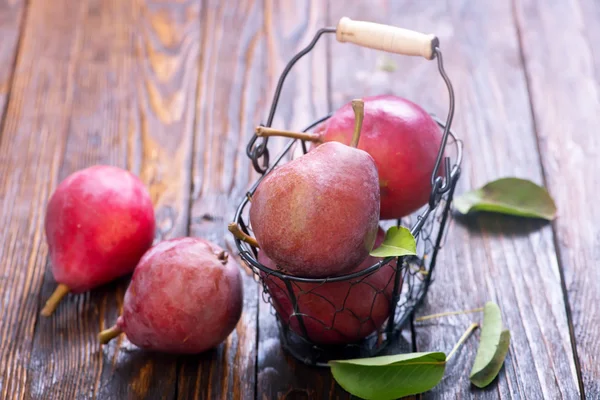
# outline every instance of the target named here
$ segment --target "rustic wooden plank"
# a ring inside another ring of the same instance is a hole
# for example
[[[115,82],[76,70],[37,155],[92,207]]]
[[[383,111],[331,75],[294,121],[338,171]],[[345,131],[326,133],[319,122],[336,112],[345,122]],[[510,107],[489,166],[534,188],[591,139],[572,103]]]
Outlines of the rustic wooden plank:
[[[597,132],[600,121],[600,94],[598,90],[600,79],[600,55],[595,47],[599,33],[600,5],[594,1],[557,2],[551,3],[529,0],[515,1],[515,10],[532,102],[532,107],[546,183],[557,204],[558,217],[554,223],[555,241],[558,250],[559,264],[562,268],[573,325],[573,337],[579,362],[581,390],[588,399],[600,398],[600,365],[597,357],[600,350],[600,339],[596,330],[600,323],[600,272],[597,267],[600,256],[600,231],[598,227],[600,213],[594,205],[598,190],[598,172],[600,168],[600,138]]]
[[[73,87],[69,84],[74,71],[73,58],[80,53],[79,39],[81,26],[77,24],[80,6],[57,1],[52,7],[36,2],[31,2],[15,68],[0,145],[0,218],[3,228],[0,234],[0,299],[1,330],[0,334],[0,398],[25,399],[27,386],[31,381],[31,371],[28,367],[39,308],[39,296],[45,270],[47,252],[43,231],[44,209],[49,196],[56,185],[68,129],[68,115],[73,99]]]
[[[510,353],[498,380],[487,390],[477,390],[468,382],[468,372],[475,355],[477,333],[461,350],[448,367],[443,381],[426,398],[458,397],[575,398],[578,392],[567,321],[551,226],[535,221],[482,215],[478,217],[453,221],[435,273],[435,281],[424,305],[419,311],[419,315],[480,307],[488,300],[495,300],[503,311],[505,324],[512,332]],[[447,69],[456,89],[457,107],[454,129],[465,142],[465,160],[458,193],[502,176],[515,175],[543,182],[516,32],[509,2],[440,2],[380,1],[354,6],[331,4],[332,24],[342,15],[396,25],[439,35]],[[447,95],[435,64],[423,59],[389,55],[366,49],[341,50],[338,44],[332,47],[332,82],[334,106],[358,95],[391,92],[413,99],[443,118],[447,111]],[[416,324],[416,344],[419,351],[436,350],[449,351],[471,321],[482,316],[470,315]]]
[[[67,83],[73,90],[73,104],[69,112],[66,152],[59,176],[60,180],[75,170],[97,163],[118,165],[136,172],[148,186],[155,205],[157,220],[157,239],[186,235],[188,222],[192,132],[194,115],[199,41],[199,1],[177,2],[128,2],[91,0],[83,3],[74,23],[81,27],[77,41],[80,51],[75,59],[72,75]],[[123,337],[100,349],[95,336],[99,330],[114,323],[119,313],[127,278],[89,293],[69,297],[51,318],[40,320],[36,327],[31,366],[32,376],[28,397],[33,398],[56,395],[72,398],[172,398],[176,390],[177,361],[175,356],[153,354],[139,350]],[[48,273],[40,301],[48,297],[56,284]]]
[[[213,0],[204,3],[200,22],[203,40],[202,44],[196,116],[193,168],[192,204],[190,234],[208,239],[228,249],[232,255],[238,255],[226,225],[233,219],[235,210],[252,177],[250,164],[245,154],[245,148],[269,96],[264,90],[266,79],[265,71],[262,2],[237,0],[219,1]],[[249,270],[243,268],[244,302],[242,316],[235,330],[224,343],[198,357],[185,357],[180,361],[177,396],[183,399],[253,399],[255,395],[258,286]]]
[[[72,58],[73,67],[67,83],[73,90],[73,101],[64,112],[67,118],[66,141],[62,163],[59,170],[58,182],[77,170],[96,164],[109,164],[126,167],[127,147],[126,127],[120,117],[127,109],[122,103],[128,92],[124,71],[127,63],[131,62],[132,44],[128,38],[126,29],[111,33],[113,21],[118,23],[126,7],[117,7],[113,1],[100,8],[98,2],[84,2],[74,15],[72,23],[78,27],[77,45],[78,51],[77,56]],[[40,318],[35,327],[32,353],[30,363],[31,377],[26,398],[37,398],[60,395],[72,398],[84,398],[93,394],[97,389],[104,360],[94,335],[101,327],[101,314],[108,303],[116,315],[115,289],[122,293],[126,284],[125,279],[116,284],[110,284],[86,294],[68,296],[50,318]],[[48,262],[40,298],[41,306],[56,287]],[[39,1],[31,4],[32,12],[47,7]],[[49,28],[45,22],[38,28],[42,31]],[[60,109],[60,104],[54,104],[55,109]]]
[[[348,398],[347,394],[336,385],[328,369],[306,366],[286,353],[281,346],[277,324],[272,307],[261,299],[259,301],[259,324],[257,397],[262,399],[293,398]],[[326,25],[327,2],[303,1],[292,4],[266,1],[264,10],[267,47],[267,63],[269,78],[268,95],[270,99],[262,111],[261,119],[265,120],[277,80],[286,64],[297,52],[308,44],[318,29]],[[273,126],[285,129],[301,129],[329,111],[329,98],[327,90],[327,41],[324,37],[312,51],[296,65],[286,80],[281,96]],[[272,149],[280,147],[284,141],[270,141],[269,146],[273,155],[278,154]]]
[[[13,72],[15,65],[19,40],[24,24],[24,17],[26,13],[27,3],[23,0],[0,0],[0,38],[3,38],[0,42],[0,128],[1,130],[7,103],[12,85]]]
[[[128,129],[128,167],[136,172],[139,168],[141,179],[147,184],[154,203],[157,222],[157,240],[188,235],[195,104],[198,81],[198,65],[201,42],[200,31],[201,0],[147,0],[138,2],[128,2],[130,10],[124,17],[123,24],[133,25],[127,29],[134,37],[135,62],[128,71],[127,78],[131,80],[130,92],[131,112],[123,116],[123,123]],[[104,349],[104,363],[98,391],[99,397],[162,399],[173,398],[177,390],[177,357],[171,355],[142,352],[122,337]],[[116,321],[115,309],[107,306],[105,327]],[[117,305],[121,305],[121,298],[118,292]]]

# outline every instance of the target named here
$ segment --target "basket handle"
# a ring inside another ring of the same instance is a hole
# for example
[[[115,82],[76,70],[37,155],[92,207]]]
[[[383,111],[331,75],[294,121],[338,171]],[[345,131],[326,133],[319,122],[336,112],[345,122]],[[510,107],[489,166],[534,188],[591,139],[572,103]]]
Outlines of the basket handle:
[[[355,21],[347,17],[343,17],[339,20],[336,30],[336,39],[340,42],[350,42],[362,46],[388,52],[412,56],[422,56],[429,60],[433,59],[435,54],[434,48],[439,46],[439,40],[434,34],[425,34],[393,26],[363,21]]]

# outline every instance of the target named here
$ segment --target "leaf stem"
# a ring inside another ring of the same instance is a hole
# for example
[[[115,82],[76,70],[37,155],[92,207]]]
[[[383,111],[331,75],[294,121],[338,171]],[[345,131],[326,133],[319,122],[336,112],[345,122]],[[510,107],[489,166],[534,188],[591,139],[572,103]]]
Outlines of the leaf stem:
[[[261,126],[258,126],[255,130],[256,135],[260,137],[270,137],[274,136],[279,137],[284,137],[314,142],[321,142],[321,135],[315,133],[291,131],[287,130],[283,130]]]
[[[240,240],[245,242],[256,248],[260,248],[259,244],[255,238],[248,235],[241,230],[237,224],[232,222],[228,225],[228,229],[234,236]]]
[[[484,311],[484,307],[480,307],[482,308],[479,308],[468,310],[457,311],[438,313],[420,317],[416,318],[415,321],[418,322],[445,316],[456,315],[480,312]]]
[[[469,327],[464,333],[454,347],[450,353],[446,358],[446,362],[450,361],[450,360],[454,355],[458,349],[460,347],[473,331],[479,327],[479,323],[472,323]]]
[[[355,123],[353,136],[351,141],[350,146],[356,148],[358,145],[361,133],[362,125],[364,117],[364,101],[361,99],[353,99],[352,102],[352,108],[354,112],[355,118]]]

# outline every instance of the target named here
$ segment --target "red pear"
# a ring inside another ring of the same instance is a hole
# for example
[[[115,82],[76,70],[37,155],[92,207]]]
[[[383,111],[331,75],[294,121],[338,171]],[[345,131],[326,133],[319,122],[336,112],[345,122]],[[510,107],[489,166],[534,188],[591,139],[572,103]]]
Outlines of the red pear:
[[[340,344],[356,342],[380,328],[389,316],[394,286],[394,279],[396,271],[396,261],[394,260],[369,275],[342,281],[322,284],[298,282],[292,281],[293,291],[307,334],[311,341],[322,344]],[[298,316],[294,314],[293,305],[287,288],[281,279],[261,272],[261,276],[269,291],[273,305],[280,317],[293,331],[302,336],[304,335]],[[370,256],[350,272],[358,272],[370,267],[381,259]],[[266,256],[265,252],[259,251],[258,262],[271,269],[277,270],[275,263]],[[383,241],[385,234],[380,228],[375,247]]]
[[[84,292],[132,272],[145,251],[152,245],[155,228],[155,219],[152,201],[144,184],[133,174],[126,170],[117,167],[99,165],[80,170],[72,174],[62,181],[52,195],[47,206],[45,218],[45,230],[53,276],[59,284],[56,290],[41,312],[45,316],[50,316],[60,301],[68,292],[77,293]]]
[[[379,217],[383,220],[401,218],[414,212],[427,203],[431,192],[431,177],[442,138],[442,130],[428,113],[418,105],[407,99],[391,95],[364,97],[365,115],[358,148],[364,150],[372,156],[378,168],[381,204]],[[317,148],[325,143],[333,141],[349,144],[352,138],[354,121],[353,111],[350,102],[341,107],[326,121],[315,129],[315,133],[298,133],[259,128],[256,133],[260,136],[275,136],[280,135],[298,138],[315,142]],[[444,173],[442,164],[438,172],[440,175]]]
[[[243,302],[243,288],[241,279],[240,266],[219,246],[201,238],[186,237],[163,241],[154,246],[143,256],[135,270],[124,298],[123,311],[115,326],[100,333],[99,340],[105,344],[123,331],[131,342],[139,347],[150,350],[173,353],[199,353],[214,347],[226,339],[235,327],[241,315]]]
[[[378,228],[380,204],[377,169],[372,157],[364,151],[338,142],[330,142],[274,170],[265,176],[253,194],[250,209],[250,220],[253,231],[260,248],[277,264],[284,265],[291,274],[309,277],[324,277],[346,272],[357,266],[366,258],[374,243]],[[361,102],[357,100],[354,136],[354,147],[359,139],[362,116]]]

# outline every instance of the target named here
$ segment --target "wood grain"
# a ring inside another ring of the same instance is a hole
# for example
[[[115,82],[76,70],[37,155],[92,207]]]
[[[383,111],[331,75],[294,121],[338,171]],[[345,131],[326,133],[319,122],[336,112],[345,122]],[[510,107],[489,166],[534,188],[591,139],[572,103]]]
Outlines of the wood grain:
[[[1,130],[7,103],[12,85],[13,72],[16,60],[19,41],[23,28],[27,4],[25,0],[0,0],[0,39],[0,72],[0,130]]]
[[[264,87],[266,83],[261,1],[224,0],[204,2],[201,18],[202,41],[194,143],[192,202],[190,234],[210,240],[228,249],[232,255],[237,255],[227,227],[243,194],[248,188],[252,176],[250,163],[245,154],[245,147],[268,99]],[[253,399],[255,394],[257,317],[257,300],[258,286],[249,270],[242,269],[244,288],[244,304],[242,316],[234,332],[218,347],[198,357],[182,358],[179,365],[178,398],[193,399]]]
[[[131,50],[135,57],[124,79],[129,81],[128,96],[124,99],[130,111],[121,117],[122,137],[129,141],[127,163],[129,169],[137,171],[148,187],[155,206],[158,240],[188,235],[190,198],[192,149],[198,80],[198,67],[200,43],[200,22],[201,2],[197,0],[185,0],[122,2],[129,6],[118,25],[127,31],[126,38],[132,38],[134,46]],[[123,337],[103,349],[104,362],[98,390],[99,397],[158,399],[169,399],[175,396],[177,389],[177,356],[140,351]],[[115,322],[122,297],[120,292],[116,299],[117,308],[107,303],[103,328]]]
[[[64,154],[58,177],[59,182],[75,171],[97,164],[108,164],[126,168],[127,146],[127,131],[122,115],[126,115],[127,107],[124,101],[128,94],[125,71],[127,65],[131,65],[133,49],[131,41],[127,42],[126,31],[112,33],[111,22],[123,17],[127,9],[111,2],[101,7],[96,0],[82,3],[74,17],[73,25],[78,27],[78,53],[73,59],[73,72],[67,83],[73,88],[73,102],[65,112],[68,117]],[[105,359],[95,336],[104,324],[104,311],[108,308],[113,314],[107,323],[112,322],[118,313],[116,296],[122,297],[127,279],[121,279],[117,283],[109,284],[85,294],[67,296],[50,318],[40,318],[35,328],[32,354],[30,362],[31,378],[27,398],[57,397],[82,398],[93,395],[98,389]],[[56,286],[48,263],[40,297],[40,306],[44,303]],[[45,6],[35,2],[31,4],[32,11]]]
[[[0,333],[0,398],[29,399],[25,392],[32,379],[32,371],[29,366],[35,328],[39,311],[39,296],[45,270],[47,252],[43,230],[44,211],[47,200],[56,185],[64,151],[68,129],[68,117],[73,100],[72,78],[74,73],[74,59],[80,52],[80,26],[77,22],[81,8],[77,6],[67,7],[66,2],[57,2],[51,7],[31,2],[15,68],[0,146],[0,218],[3,228],[0,234],[0,274],[2,281],[0,288],[0,313],[2,321]],[[68,7],[71,18],[65,17]]]
[[[275,317],[272,308],[260,298],[259,305],[258,366],[257,385],[257,398],[266,399],[285,399],[348,398],[348,394],[336,386],[328,369],[308,367],[287,354],[282,349]],[[325,26],[327,6],[326,2],[304,1],[286,4],[274,1],[266,1],[264,12],[269,80],[268,95],[272,96],[277,80],[288,61],[311,41],[317,30]],[[300,130],[329,111],[327,56],[327,40],[323,37],[315,48],[304,58],[295,65],[285,82],[273,126],[278,128]],[[278,153],[275,149],[286,141],[269,141],[269,148],[273,155]],[[268,108],[263,110],[263,120],[267,118]]]
[[[469,339],[448,367],[444,380],[424,398],[553,398],[600,397],[600,372],[596,358],[600,345],[596,329],[600,322],[600,272],[592,268],[600,257],[599,213],[592,205],[600,154],[598,91],[600,53],[593,47],[600,31],[600,6],[592,0],[547,3],[537,0],[505,2],[423,2],[380,0],[360,3],[308,0],[287,3],[270,0],[82,0],[0,0],[0,227],[0,399],[155,399],[350,398],[324,370],[306,367],[282,351],[272,310],[260,297],[261,289],[250,272],[244,268],[244,313],[234,333],[219,347],[200,356],[180,357],[140,351],[123,336],[102,348],[96,343],[96,332],[117,320],[127,282],[127,277],[85,294],[68,296],[51,318],[39,318],[39,309],[54,287],[43,232],[44,207],[55,186],[71,172],[98,163],[118,165],[139,174],[151,190],[158,222],[157,239],[188,235],[214,240],[236,254],[227,226],[241,198],[257,176],[244,152],[254,127],[266,119],[276,82],[287,61],[324,25],[335,25],[341,16],[394,24],[438,35],[458,100],[454,129],[465,142],[466,156],[458,193],[502,176],[515,175],[547,184],[559,207],[559,217],[551,226],[538,221],[488,215],[453,218],[430,293],[419,314],[474,308],[491,299],[498,303],[513,337],[509,354],[498,379],[486,390],[474,389],[467,381],[479,334]],[[442,117],[447,109],[447,94],[433,61],[391,55],[336,42],[329,36],[295,67],[284,87],[274,126],[295,130],[358,95],[394,93],[411,98]],[[471,321],[482,319],[477,314],[416,323],[415,337],[402,342],[398,351],[449,350]],[[272,158],[286,141],[270,141]],[[568,311],[574,327],[570,338]]]
[[[559,2],[550,4],[538,1],[520,0],[514,2],[517,23],[521,40],[539,145],[546,183],[557,204],[558,216],[554,223],[559,264],[563,270],[566,290],[573,322],[573,334],[580,367],[581,389],[587,399],[600,398],[600,366],[597,355],[600,351],[600,339],[596,330],[600,323],[600,272],[597,267],[600,256],[600,231],[598,227],[600,212],[594,203],[598,192],[598,172],[600,168],[600,138],[597,132],[600,121],[600,94],[598,90],[600,79],[600,55],[596,48],[599,30],[600,6],[596,1]]]
[[[187,234],[190,183],[192,124],[195,106],[199,29],[194,17],[199,13],[199,2],[154,4],[150,3],[90,0],[81,3],[73,10],[67,1],[53,3],[51,7],[43,2],[31,2],[30,21],[41,32],[52,33],[43,51],[24,42],[22,57],[48,58],[48,63],[68,72],[57,84],[67,89],[68,101],[54,99],[49,115],[62,117],[63,126],[36,133],[45,140],[56,131],[64,141],[47,151],[55,150],[52,161],[59,167],[58,180],[79,169],[98,163],[127,167],[141,176],[149,188],[155,205],[158,229],[157,239]],[[171,356],[153,355],[138,350],[122,337],[101,349],[95,337],[99,330],[115,322],[127,282],[123,279],[86,294],[68,297],[51,318],[40,319],[35,327],[27,398],[172,398],[176,389],[176,358]],[[55,285],[48,269],[39,300],[42,305]],[[20,120],[26,129],[30,114]],[[67,47],[74,27],[72,50]],[[43,123],[49,118],[41,113]],[[27,365],[27,356],[20,361]],[[64,14],[69,14],[71,19],[65,20]]]
[[[458,397],[463,398],[573,398],[579,395],[568,330],[568,323],[561,291],[561,279],[554,249],[551,226],[535,221],[485,215],[453,220],[435,272],[435,281],[419,315],[480,307],[488,300],[496,301],[503,311],[504,323],[512,332],[510,353],[497,381],[485,390],[477,390],[469,384],[468,374],[476,352],[477,334],[466,343],[448,367],[442,383],[426,394],[426,398]],[[332,6],[332,23],[344,15],[396,25],[439,36],[448,72],[456,90],[457,108],[454,129],[465,142],[465,158],[459,193],[503,176],[514,175],[543,182],[525,79],[520,59],[519,46],[510,4],[505,2],[420,3],[405,1],[380,1],[363,7]],[[337,50],[348,44],[332,46],[332,83],[334,105],[357,95],[391,92],[413,99],[437,115],[444,116],[447,111],[447,94],[435,64],[422,59],[387,55],[366,49]],[[416,327],[416,344],[419,351],[435,350],[449,351],[472,320],[482,320],[479,314],[419,323]],[[352,62],[353,68],[343,68]]]

